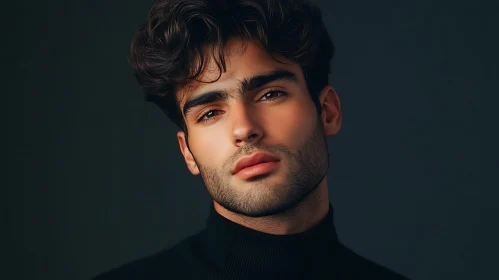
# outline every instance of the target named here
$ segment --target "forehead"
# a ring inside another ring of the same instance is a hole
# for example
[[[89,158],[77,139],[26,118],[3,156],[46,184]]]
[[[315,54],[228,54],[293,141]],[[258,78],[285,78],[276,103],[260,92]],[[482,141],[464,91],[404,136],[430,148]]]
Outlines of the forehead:
[[[178,103],[182,106],[188,98],[199,92],[224,88],[229,91],[232,88],[236,88],[240,82],[251,77],[277,70],[285,70],[294,73],[297,77],[299,82],[304,81],[303,74],[299,65],[290,60],[278,55],[274,55],[274,59],[265,49],[253,42],[244,42],[237,39],[233,39],[228,41],[224,50],[224,57],[226,65],[226,71],[221,73],[219,68],[208,49],[204,52],[211,55],[206,56],[205,67],[203,71],[197,79],[178,89],[177,94]]]

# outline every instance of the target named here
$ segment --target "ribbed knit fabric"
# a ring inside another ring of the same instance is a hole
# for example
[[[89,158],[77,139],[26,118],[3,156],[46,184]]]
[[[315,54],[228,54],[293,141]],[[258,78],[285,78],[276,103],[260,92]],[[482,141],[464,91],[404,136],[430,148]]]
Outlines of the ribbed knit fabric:
[[[288,235],[272,235],[250,229],[233,222],[218,214],[212,209],[208,220],[206,234],[203,241],[207,249],[208,257],[218,269],[225,272],[232,279],[239,279],[247,275],[265,275],[274,274],[279,277],[287,274],[291,276],[311,270],[317,263],[324,261],[337,244],[337,238],[333,222],[331,205],[328,214],[318,225],[303,233]]]
[[[354,253],[339,242],[336,233],[333,221],[333,208],[329,204],[329,211],[326,217],[318,224],[305,232],[288,235],[272,235],[250,229],[233,222],[218,214],[212,206],[206,227],[203,231],[187,238],[171,248],[160,252],[152,256],[135,261],[98,276],[94,280],[115,279],[261,279],[408,279]]]

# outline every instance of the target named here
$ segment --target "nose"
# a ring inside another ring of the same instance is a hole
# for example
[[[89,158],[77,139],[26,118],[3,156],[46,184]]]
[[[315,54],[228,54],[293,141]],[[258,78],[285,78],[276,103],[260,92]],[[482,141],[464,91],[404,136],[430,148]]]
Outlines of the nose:
[[[254,112],[244,104],[238,104],[234,106],[232,113],[231,111],[232,124],[233,122],[232,131],[234,144],[237,146],[247,145],[246,144],[258,142],[263,136],[263,130],[258,122],[258,119]]]

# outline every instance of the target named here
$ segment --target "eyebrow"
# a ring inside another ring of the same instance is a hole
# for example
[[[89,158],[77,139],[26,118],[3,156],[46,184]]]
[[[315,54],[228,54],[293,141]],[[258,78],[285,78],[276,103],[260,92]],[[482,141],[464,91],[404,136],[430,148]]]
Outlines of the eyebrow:
[[[280,80],[286,80],[290,81],[297,82],[297,78],[295,74],[289,71],[282,70],[271,71],[271,72],[260,75],[255,76],[248,79],[244,79],[240,84],[239,91],[242,95],[245,92],[253,90],[263,86],[269,83]],[[196,107],[207,104],[215,102],[229,99],[230,95],[226,90],[214,90],[200,94],[188,99],[183,106],[182,111],[185,117]]]

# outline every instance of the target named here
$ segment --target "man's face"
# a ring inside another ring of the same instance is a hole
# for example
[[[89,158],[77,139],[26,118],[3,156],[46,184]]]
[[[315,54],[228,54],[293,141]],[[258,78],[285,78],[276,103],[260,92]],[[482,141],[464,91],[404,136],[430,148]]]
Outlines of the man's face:
[[[177,96],[181,110],[189,108],[184,116],[188,132],[188,146],[183,132],[177,133],[180,146],[190,170],[193,174],[201,174],[208,191],[216,203],[233,212],[252,217],[259,217],[279,213],[294,206],[314,190],[325,176],[328,166],[328,152],[325,131],[309,93],[300,66],[280,57],[285,64],[276,61],[262,49],[253,43],[248,43],[246,48],[242,48],[241,41],[231,40],[225,50],[227,71],[223,73],[216,82],[208,83],[217,79],[220,73],[214,61],[209,61],[206,69],[198,80],[204,82],[194,82],[180,90]],[[234,167],[242,157],[250,156],[258,152],[272,153],[279,161],[273,164],[271,168],[255,176],[239,173],[233,174]],[[199,102],[190,102],[200,96],[213,96]],[[256,81],[251,79],[260,76]]]

